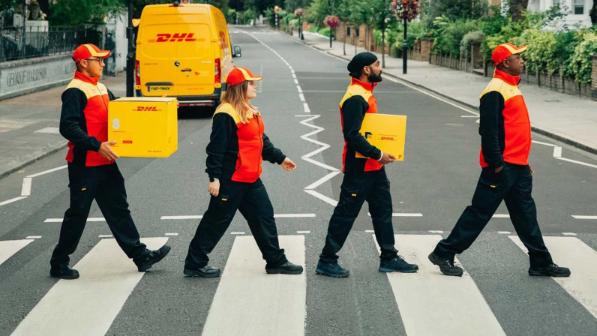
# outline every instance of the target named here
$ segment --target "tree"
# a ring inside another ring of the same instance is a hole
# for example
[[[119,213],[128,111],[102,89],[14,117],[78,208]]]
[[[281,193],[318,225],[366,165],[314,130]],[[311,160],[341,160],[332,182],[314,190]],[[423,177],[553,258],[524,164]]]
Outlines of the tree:
[[[90,23],[103,23],[105,18],[108,14],[120,11],[124,9],[122,0],[61,0],[55,3],[51,3],[50,7],[49,20],[53,25],[80,25]]]
[[[523,18],[523,14],[526,10],[528,5],[528,0],[509,0],[508,2],[509,8],[509,12],[511,16],[513,21],[519,21]]]

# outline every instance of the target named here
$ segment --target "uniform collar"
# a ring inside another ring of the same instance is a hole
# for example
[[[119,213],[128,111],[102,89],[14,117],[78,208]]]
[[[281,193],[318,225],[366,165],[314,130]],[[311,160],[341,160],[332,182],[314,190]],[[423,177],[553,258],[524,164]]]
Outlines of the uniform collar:
[[[369,91],[373,91],[374,89],[377,85],[377,83],[371,83],[360,81],[359,79],[352,77],[352,79],[351,84],[355,85],[359,85]]]
[[[74,78],[95,85],[99,82],[99,78],[95,77],[91,77],[86,75],[81,72],[77,71],[75,71]]]
[[[521,76],[514,76],[507,73],[501,70],[497,69],[495,69],[494,76],[494,78],[498,78],[503,80],[507,83],[511,85],[518,85],[521,80]]]

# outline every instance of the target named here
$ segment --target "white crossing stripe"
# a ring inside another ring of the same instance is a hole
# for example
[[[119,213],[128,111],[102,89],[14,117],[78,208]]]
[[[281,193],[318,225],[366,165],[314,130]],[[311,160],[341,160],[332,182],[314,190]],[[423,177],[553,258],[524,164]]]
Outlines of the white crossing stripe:
[[[509,214],[495,214],[491,217],[493,218],[502,219],[506,219],[510,218]]]
[[[202,219],[203,216],[201,215],[183,215],[179,216],[161,216],[160,220],[176,220],[195,219]]]
[[[35,131],[34,133],[51,134],[59,134],[59,128],[57,127],[46,127]]]
[[[122,251],[114,239],[103,239],[73,267],[80,271],[80,278],[74,281],[70,280],[59,280],[21,322],[12,335],[24,335],[28,336],[43,335],[71,335],[102,336],[106,333],[127,299],[143,276],[143,272],[138,272],[134,264]],[[168,238],[159,237],[141,239],[151,249],[156,249],[165,244]]]
[[[44,219],[44,223],[61,223],[63,222],[63,218],[47,218],[45,221]],[[105,218],[101,217],[88,217],[87,220],[87,222],[104,222],[105,220]]]
[[[442,237],[438,235],[396,235],[396,240],[401,248],[401,252],[407,261],[419,264],[419,272],[413,274],[387,273],[406,331],[407,335],[437,335],[450,336],[479,335],[480,330],[485,335],[506,335],[471,276],[466,271],[461,278],[442,275],[437,267],[427,260],[428,255]]]
[[[593,216],[579,215],[571,215],[574,219],[595,220],[597,220],[597,216]]]
[[[217,335],[240,335],[249,336],[253,335],[264,336],[282,335],[287,336],[298,335],[303,336],[305,331],[306,303],[306,275],[266,275],[264,268],[265,264],[253,237],[249,236],[236,237],[224,271],[209,312],[202,334],[206,336]],[[303,235],[279,236],[280,246],[285,249],[288,259],[293,262],[304,266],[305,260],[305,239]]]
[[[597,319],[597,267],[597,252],[578,238],[574,237],[556,237],[552,236],[543,238],[554,259],[557,263],[571,269],[571,276],[568,278],[553,278],[557,283],[579,302]],[[527,252],[526,248],[517,236],[510,236],[510,239],[520,248],[525,252]]]
[[[16,240],[0,241],[0,265],[2,264],[11,257],[34,240],[35,239],[24,239],[20,240]]]

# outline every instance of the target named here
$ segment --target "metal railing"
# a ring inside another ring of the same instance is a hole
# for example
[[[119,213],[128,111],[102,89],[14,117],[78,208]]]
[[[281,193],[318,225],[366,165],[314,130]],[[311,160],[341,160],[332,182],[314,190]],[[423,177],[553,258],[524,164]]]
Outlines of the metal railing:
[[[31,27],[27,27],[24,33],[21,27],[0,28],[0,62],[31,58],[64,54],[69,54],[78,44],[85,43],[91,43],[100,44],[102,33],[93,28],[61,27],[52,27],[35,26]]]

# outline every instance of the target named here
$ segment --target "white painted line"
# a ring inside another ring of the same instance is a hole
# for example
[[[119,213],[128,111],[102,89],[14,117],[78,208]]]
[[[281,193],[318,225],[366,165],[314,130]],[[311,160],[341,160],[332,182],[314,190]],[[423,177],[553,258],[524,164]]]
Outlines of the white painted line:
[[[315,218],[316,216],[316,214],[312,213],[300,213],[296,214],[276,214],[275,213],[274,218]]]
[[[571,215],[574,219],[589,220],[597,220],[597,216],[593,216],[579,215]]]
[[[400,245],[402,255],[409,261],[419,265],[419,272],[413,274],[387,273],[407,335],[442,335],[446,336],[455,335],[478,335],[481,329],[484,335],[506,335],[471,276],[466,271],[461,278],[442,275],[437,267],[432,264],[427,260],[427,256],[442,237],[438,235],[396,235],[396,240]],[[441,309],[432,309],[432,307],[441,307]]]
[[[301,102],[305,102],[305,98],[303,94],[301,93],[299,93],[299,100],[300,98]]]
[[[295,117],[312,117],[315,115],[309,114],[296,114]]]
[[[572,232],[562,232],[562,235],[567,236],[577,236],[577,234]]]
[[[63,222],[63,218],[48,218],[44,220],[44,223],[61,223]],[[105,218],[101,217],[88,217],[87,220],[87,222],[104,222],[105,220]]]
[[[39,235],[30,235],[32,236],[27,236],[26,239],[40,239],[43,237]]]
[[[299,234],[309,234],[311,231],[306,230],[308,231],[296,231],[298,235]]]
[[[569,159],[561,157],[560,156],[559,160],[568,162],[593,168],[597,168],[597,165],[587,163],[580,161]]]
[[[558,146],[554,146],[553,155],[554,158],[556,158],[560,159],[562,155],[562,147]]]
[[[462,115],[459,117],[464,118],[478,118],[478,115]]]
[[[113,236],[111,235],[105,235],[101,234],[97,236],[99,237],[97,238],[113,238]]]
[[[295,84],[299,85],[299,83],[297,79],[295,77],[294,82]]]
[[[423,217],[423,214],[419,213],[392,213],[392,217]],[[368,216],[372,216],[371,215],[368,211]]]
[[[35,131],[34,133],[51,134],[59,134],[59,128],[57,127],[46,127]]]
[[[0,202],[0,206],[3,206],[11,203],[16,202],[23,199],[28,198],[23,196],[19,196],[14,198]]]
[[[532,142],[538,144],[546,146],[555,147],[555,145],[550,143],[547,143],[535,140],[532,140]]]
[[[430,230],[427,232],[431,233],[436,234],[442,234],[445,232],[442,230]]]
[[[30,243],[34,241],[33,239],[22,239],[20,240],[14,240],[0,241],[0,265],[2,264],[12,256]]]
[[[179,220],[196,219],[200,219],[204,216],[200,215],[182,215],[180,216],[161,216],[160,219],[163,220]]]
[[[491,217],[493,218],[502,219],[506,219],[510,218],[509,215],[510,214],[495,214]]]
[[[38,177],[44,175],[67,168],[67,165],[63,165],[55,168],[43,171],[35,174],[29,175],[26,177],[33,178]]]
[[[246,233],[244,232],[232,232],[229,234],[234,235],[243,235]]]
[[[23,178],[22,186],[21,195],[22,196],[26,197],[31,195],[32,182],[32,178],[28,177],[24,177],[26,178]]]
[[[127,299],[145,273],[138,272],[134,264],[121,250],[114,239],[101,239],[96,246],[79,261],[74,267],[80,271],[80,278],[76,280],[59,280],[46,294],[21,322],[12,335],[24,335],[28,336],[43,335],[74,335],[101,336],[105,335]],[[141,240],[151,249],[156,249],[166,243],[167,238],[146,238]]]
[[[165,236],[177,236],[180,234],[176,233],[165,233]]]
[[[509,231],[498,231],[498,234],[503,234],[508,235],[512,233]]]
[[[562,266],[569,267],[572,273],[569,278],[552,278],[554,280],[589,311],[597,319],[597,277],[597,252],[581,240],[575,237],[555,237],[551,236],[544,238],[546,244],[557,263]],[[509,236],[514,243],[526,253],[526,248],[516,236]]]
[[[340,171],[333,171],[328,174],[324,176],[315,182],[304,188],[307,189],[315,189],[321,185],[334,177],[339,174],[340,174]]]
[[[303,105],[305,113],[311,113],[311,111],[308,104],[306,102],[304,103],[303,104]]]
[[[297,89],[299,93],[303,93],[303,91],[300,85],[297,85]]]
[[[253,238],[248,236],[235,238],[230,254],[209,311],[202,334],[206,336],[217,335],[270,336],[276,335],[293,336],[303,336],[305,332],[306,304],[306,275],[267,275],[264,270],[265,264]],[[305,237],[301,235],[279,236],[280,244],[285,250],[288,259],[294,263],[305,266]]]
[[[329,204],[335,207],[336,206],[338,202],[337,201],[333,199],[314,190],[303,190],[307,193],[323,201],[324,202]]]
[[[374,230],[365,230],[366,233],[374,233]]]

